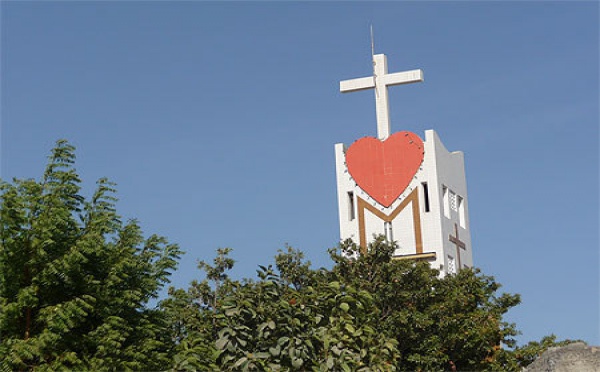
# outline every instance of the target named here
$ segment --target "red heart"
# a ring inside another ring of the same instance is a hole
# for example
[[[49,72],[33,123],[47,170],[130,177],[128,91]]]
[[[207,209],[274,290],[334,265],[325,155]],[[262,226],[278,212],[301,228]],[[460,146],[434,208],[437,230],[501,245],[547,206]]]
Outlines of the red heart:
[[[423,160],[424,152],[423,142],[416,134],[406,131],[395,133],[383,141],[372,137],[365,137],[358,140],[351,145],[346,152],[346,163],[350,174],[358,185],[370,196],[383,206],[388,207],[395,201],[406,188],[418,170]]]

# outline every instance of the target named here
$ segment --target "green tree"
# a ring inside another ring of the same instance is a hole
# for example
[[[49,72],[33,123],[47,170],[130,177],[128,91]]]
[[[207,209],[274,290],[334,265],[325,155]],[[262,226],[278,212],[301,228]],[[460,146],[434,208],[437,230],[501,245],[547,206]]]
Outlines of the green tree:
[[[404,261],[393,260],[394,244],[388,244],[382,236],[370,244],[366,254],[358,254],[358,247],[349,241],[342,244],[340,253],[332,249],[331,254],[335,264],[331,272],[333,278],[349,283],[372,294],[375,301],[375,307],[379,309],[378,332],[394,337],[398,341],[400,356],[395,362],[399,370],[413,371],[426,370],[485,370],[493,364],[502,346],[514,346],[514,337],[517,333],[514,325],[501,320],[505,313],[520,302],[519,296],[507,294],[495,295],[500,286],[492,277],[482,275],[478,270],[461,270],[458,275],[450,275],[440,278],[438,271],[431,268],[427,262]]]
[[[156,370],[171,365],[170,355],[172,344],[164,312],[147,307],[148,301],[156,297],[172,271],[181,252],[176,245],[169,244],[165,238],[153,235],[145,240],[137,222],[133,220],[123,223],[115,210],[114,184],[101,178],[92,197],[88,201],[80,195],[81,182],[74,167],[75,155],[73,146],[61,139],[52,152],[41,181],[13,179],[12,183],[1,181],[0,189],[0,370],[90,370]]]
[[[276,268],[260,266],[257,280],[234,282],[222,273],[232,267],[223,255],[231,252],[219,251],[215,266],[201,265],[213,282],[220,279],[219,294],[215,294],[216,282],[211,287],[208,281],[193,284],[187,292],[172,290],[173,296],[165,302],[171,314],[184,314],[194,301],[199,304],[192,313],[177,320],[189,330],[198,330],[201,323],[205,331],[192,333],[182,339],[182,345],[204,345],[190,354],[190,348],[183,348],[177,358],[192,366],[195,361],[208,360],[213,364],[201,364],[205,369],[234,370],[402,370],[409,371],[450,370],[519,370],[512,347],[517,333],[514,325],[503,321],[504,314],[519,302],[519,295],[496,294],[500,287],[492,277],[484,276],[476,270],[463,270],[457,275],[442,277],[425,262],[397,261],[392,258],[394,246],[381,238],[370,244],[365,254],[360,254],[357,246],[348,241],[330,252],[334,265],[331,269],[312,270],[301,252],[288,247],[274,258]]]
[[[187,291],[171,289],[171,296],[160,304],[179,326],[174,330],[175,334],[182,335],[173,369],[178,370],[353,370],[393,370],[392,362],[395,357],[395,340],[377,334],[371,313],[374,309],[371,294],[337,282],[330,282],[321,270],[312,270],[304,260],[302,253],[288,247],[286,252],[280,252],[275,260],[282,273],[278,274],[270,267],[260,267],[257,280],[231,281],[225,272],[232,267],[233,261],[227,257],[231,250],[219,250],[213,266],[201,262],[199,268],[206,271],[208,279],[193,283]]]
[[[391,364],[395,357],[395,341],[376,333],[373,314],[372,298],[367,292],[336,282],[318,281],[316,285],[297,290],[288,286],[270,267],[259,270],[259,280],[238,286],[235,291],[224,299],[222,311],[218,314],[219,330],[216,346],[220,352],[218,362],[224,370],[287,370],[291,369],[344,371],[357,370],[392,370]]]
[[[187,291],[182,289],[169,288],[169,297],[160,303],[171,325],[172,339],[176,342],[176,346],[173,366],[173,370],[218,370],[217,362],[218,352],[215,343],[218,327],[218,319],[217,315],[221,307],[222,299],[229,294],[238,283],[229,279],[228,271],[234,266],[234,260],[229,257],[230,248],[219,248],[212,265],[200,260],[197,267],[206,273],[206,278],[200,282],[193,280]]]

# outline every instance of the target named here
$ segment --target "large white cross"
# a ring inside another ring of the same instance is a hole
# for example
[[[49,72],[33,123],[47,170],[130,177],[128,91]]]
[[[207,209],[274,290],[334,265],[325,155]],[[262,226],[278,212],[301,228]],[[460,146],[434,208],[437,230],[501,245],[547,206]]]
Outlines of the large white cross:
[[[374,88],[375,90],[376,109],[378,137],[382,140],[386,139],[390,134],[389,106],[388,97],[388,86],[398,85],[419,82],[423,82],[423,73],[420,69],[388,74],[387,65],[387,57],[383,54],[378,54],[373,56],[374,72],[374,76],[353,79],[340,82],[340,91],[344,93],[357,91]]]

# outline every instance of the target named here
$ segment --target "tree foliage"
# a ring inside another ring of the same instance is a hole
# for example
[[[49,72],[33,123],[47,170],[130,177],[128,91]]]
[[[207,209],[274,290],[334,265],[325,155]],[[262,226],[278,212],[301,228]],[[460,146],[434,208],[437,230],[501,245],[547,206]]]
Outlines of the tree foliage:
[[[495,360],[501,345],[514,346],[513,338],[517,333],[514,325],[502,321],[502,316],[512,307],[518,304],[520,300],[518,295],[503,294],[498,296],[495,292],[501,287],[490,277],[482,275],[478,270],[462,269],[458,275],[450,275],[440,279],[438,271],[433,269],[425,262],[395,261],[391,259],[394,246],[380,239],[370,245],[368,253],[355,259],[358,248],[348,241],[340,254],[332,253],[335,265],[332,271],[375,295],[377,307],[382,311],[378,322],[381,332],[394,336],[398,342],[401,356],[396,361],[399,370],[449,370],[455,368],[463,370],[483,370]]]
[[[201,262],[199,267],[207,270],[213,281],[193,282],[187,292],[172,289],[170,298],[162,303],[167,312],[176,315],[179,327],[174,331],[189,336],[181,342],[178,361],[185,360],[185,364],[176,364],[176,369],[267,370],[389,370],[396,355],[396,341],[389,337],[384,337],[376,332],[376,318],[372,315],[374,298],[367,292],[338,281],[328,281],[324,271],[309,270],[307,264],[302,262],[302,254],[289,248],[288,252],[279,254],[276,259],[281,273],[277,274],[272,267],[260,267],[257,281],[246,280],[242,283],[230,280],[224,273],[225,268],[223,254],[230,250],[219,250],[214,267]],[[193,309],[190,323],[180,316],[187,309]],[[194,345],[197,349],[191,352],[189,345]],[[215,277],[223,282],[217,284]]]
[[[533,360],[532,356],[555,344],[553,338],[543,345],[515,348],[514,336],[518,333],[514,325],[503,320],[503,316],[521,300],[518,295],[498,294],[500,286],[493,278],[482,274],[477,270],[461,270],[459,274],[442,277],[425,262],[392,260],[394,246],[381,238],[370,244],[366,254],[360,254],[358,247],[349,241],[329,251],[334,265],[331,269],[312,269],[301,252],[288,247],[275,257],[275,266],[261,266],[256,280],[233,281],[226,274],[234,262],[226,258],[230,249],[220,249],[212,267],[202,261],[198,267],[207,271],[207,280],[193,283],[187,291],[171,289],[171,296],[162,303],[163,308],[177,319],[175,331],[180,342],[176,355],[175,370],[264,370],[365,371],[370,370],[393,371],[469,370],[519,370]]]
[[[40,181],[14,179],[12,183],[1,182],[0,190],[0,370],[55,370],[62,369],[127,370],[160,369],[170,364],[169,352],[172,344],[163,311],[145,307],[166,282],[181,252],[176,245],[169,244],[165,238],[153,235],[145,240],[137,221],[122,222],[115,209],[114,185],[106,179],[99,179],[95,192],[88,201],[80,195],[81,182],[74,167],[74,147],[64,141],[58,141]]]

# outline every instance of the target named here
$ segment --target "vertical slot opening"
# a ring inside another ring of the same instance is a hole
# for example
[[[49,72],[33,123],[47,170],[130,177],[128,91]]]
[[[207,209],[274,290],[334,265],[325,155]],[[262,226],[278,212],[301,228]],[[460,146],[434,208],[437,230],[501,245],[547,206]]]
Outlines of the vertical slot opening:
[[[459,224],[462,228],[466,228],[465,217],[465,213],[464,200],[462,197],[458,196],[457,199],[458,206]]]
[[[353,221],[355,218],[355,212],[354,193],[351,191],[347,193],[348,199],[348,217],[349,221]]]
[[[390,221],[386,221],[385,223],[384,221],[384,228],[386,240],[389,242],[391,242],[393,241],[393,237],[392,224]]]
[[[443,205],[444,215],[446,218],[450,218],[450,214],[449,195],[449,191],[447,187],[446,186],[442,186],[443,190]]]
[[[424,202],[424,206],[425,212],[429,212],[430,210],[430,206],[429,193],[427,181],[422,183]]]

